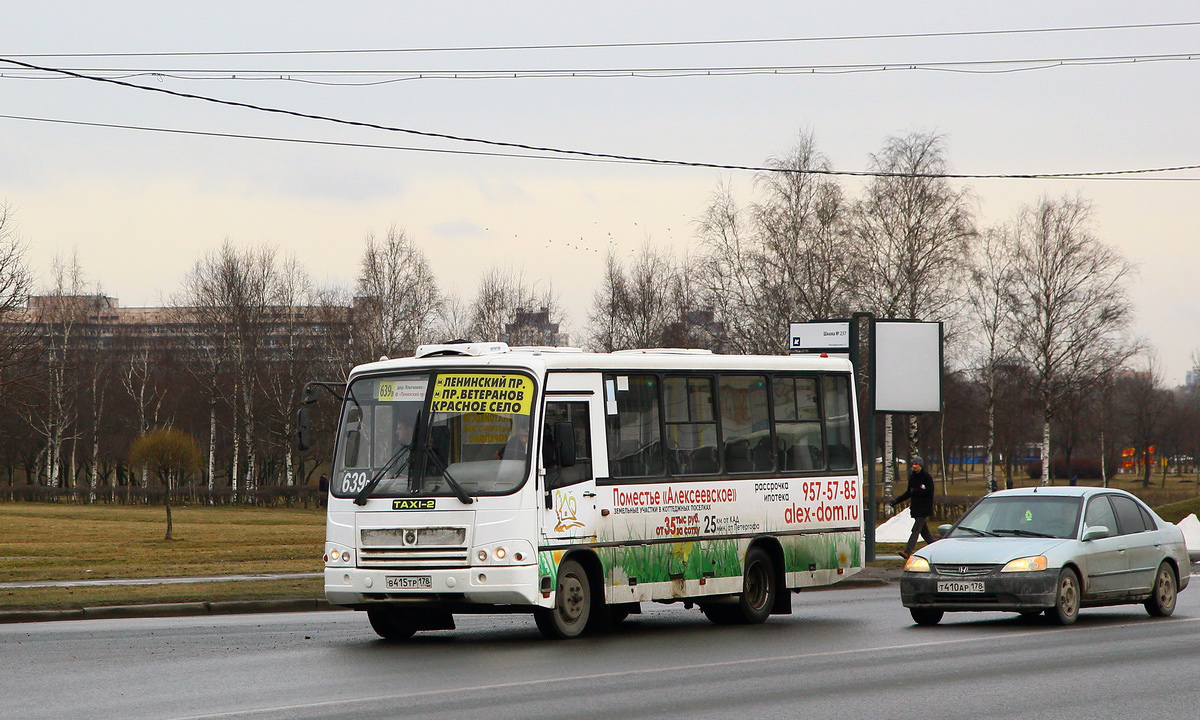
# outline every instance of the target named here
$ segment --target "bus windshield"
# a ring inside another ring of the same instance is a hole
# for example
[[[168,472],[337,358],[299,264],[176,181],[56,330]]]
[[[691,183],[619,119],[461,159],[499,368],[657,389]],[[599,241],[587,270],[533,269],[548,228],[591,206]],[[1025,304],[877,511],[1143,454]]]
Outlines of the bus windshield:
[[[528,476],[530,449],[530,427],[534,382],[529,376],[510,372],[448,372],[443,371],[357,378],[347,389],[335,456],[332,494],[341,497],[355,497],[371,484],[367,497],[402,497],[502,495],[516,491]]]

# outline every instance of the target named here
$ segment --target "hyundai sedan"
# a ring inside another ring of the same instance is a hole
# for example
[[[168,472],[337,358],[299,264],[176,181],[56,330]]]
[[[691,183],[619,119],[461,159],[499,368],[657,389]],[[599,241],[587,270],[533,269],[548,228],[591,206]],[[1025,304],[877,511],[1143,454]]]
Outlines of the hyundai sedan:
[[[939,527],[943,537],[909,557],[900,580],[902,602],[918,625],[936,625],[947,611],[1009,611],[1031,616],[1043,612],[1063,626],[1074,622],[1081,607],[1142,603],[1151,616],[1169,616],[1175,609],[1177,592],[1187,587],[1191,565],[1181,529],[1161,519],[1135,496],[1120,490],[1086,487],[1036,487],[995,492],[981,499],[954,524]]]

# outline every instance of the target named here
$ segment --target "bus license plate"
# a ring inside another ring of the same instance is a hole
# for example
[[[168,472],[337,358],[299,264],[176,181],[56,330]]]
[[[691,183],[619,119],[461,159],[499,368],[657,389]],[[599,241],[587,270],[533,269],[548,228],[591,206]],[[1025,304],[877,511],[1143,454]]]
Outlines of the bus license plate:
[[[937,592],[942,593],[984,593],[984,581],[939,581],[937,585]]]
[[[388,590],[432,589],[432,577],[428,575],[420,576],[386,576],[386,586]]]

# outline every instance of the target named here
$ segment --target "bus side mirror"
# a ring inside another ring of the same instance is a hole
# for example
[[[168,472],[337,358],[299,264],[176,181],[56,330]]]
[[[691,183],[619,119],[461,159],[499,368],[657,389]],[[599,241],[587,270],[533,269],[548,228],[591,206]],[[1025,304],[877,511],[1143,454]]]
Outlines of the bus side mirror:
[[[303,389],[301,401],[303,405],[308,405],[317,402],[318,398],[317,392],[320,386],[308,382]]]
[[[559,466],[565,468],[575,466],[577,459],[576,454],[574,429],[571,422],[555,422],[553,437],[555,452]]]
[[[311,447],[310,417],[307,406],[301,406],[297,413],[297,447],[299,451],[305,451]],[[306,395],[308,394],[306,389]]]

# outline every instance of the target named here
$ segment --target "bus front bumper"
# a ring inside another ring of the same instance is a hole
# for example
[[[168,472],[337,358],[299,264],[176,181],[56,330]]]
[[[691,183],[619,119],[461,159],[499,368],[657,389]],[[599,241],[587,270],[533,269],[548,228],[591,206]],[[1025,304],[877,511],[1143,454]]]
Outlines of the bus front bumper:
[[[431,569],[387,570],[329,567],[325,568],[324,579],[326,597],[331,604],[351,607],[382,603],[497,605],[541,605],[545,603],[539,591],[539,567],[535,564],[529,565],[487,566],[447,569]]]

